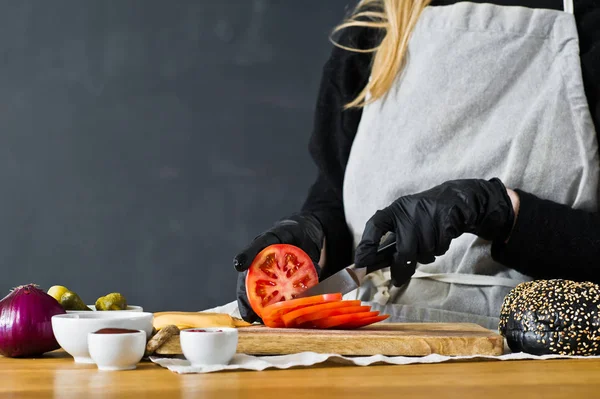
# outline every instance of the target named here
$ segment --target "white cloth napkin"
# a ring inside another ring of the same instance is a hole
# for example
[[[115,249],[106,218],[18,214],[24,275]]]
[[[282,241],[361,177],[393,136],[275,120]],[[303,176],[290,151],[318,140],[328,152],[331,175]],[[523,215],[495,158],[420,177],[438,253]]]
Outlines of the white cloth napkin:
[[[260,371],[271,368],[280,369],[286,369],[294,367],[307,367],[328,361],[343,364],[361,366],[367,366],[377,364],[406,365],[424,363],[438,363],[450,361],[470,359],[475,360],[543,360],[565,358],[599,358],[600,356],[568,356],[552,355],[536,356],[523,353],[514,353],[498,356],[445,356],[434,354],[421,357],[406,357],[402,356],[392,357],[379,355],[364,357],[347,357],[335,354],[325,354],[309,352],[288,355],[274,356],[253,356],[237,353],[229,364],[220,364],[201,366],[191,366],[190,362],[182,358],[168,358],[150,357],[151,361],[176,373],[182,374],[193,373],[206,373],[230,370],[249,370]]]
[[[546,360],[551,359],[600,358],[600,356],[579,356],[547,355],[539,356],[522,353],[511,353],[505,342],[506,353],[500,356],[485,356],[481,355],[465,356],[446,356],[435,354],[419,357],[374,355],[376,356],[353,357],[344,356],[337,354],[326,354],[310,352],[304,352],[295,354],[275,356],[254,356],[243,354],[236,354],[229,364],[220,364],[201,366],[193,366],[182,356],[166,358],[151,356],[151,361],[176,373],[182,374],[191,373],[206,373],[231,370],[249,370],[260,371],[268,369],[286,369],[294,367],[308,367],[329,361],[335,363],[348,365],[365,366],[379,364],[404,365],[426,363],[437,363],[461,360],[481,361],[486,360]],[[203,311],[215,313],[227,313],[234,317],[240,317],[236,302],[232,302],[225,305]]]

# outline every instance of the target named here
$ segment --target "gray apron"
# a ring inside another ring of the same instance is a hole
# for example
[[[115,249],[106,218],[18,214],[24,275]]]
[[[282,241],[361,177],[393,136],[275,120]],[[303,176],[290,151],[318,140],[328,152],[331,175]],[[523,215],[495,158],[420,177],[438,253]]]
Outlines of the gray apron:
[[[400,196],[417,193],[453,179],[498,177],[510,188],[519,188],[543,198],[588,211],[597,211],[599,168],[596,136],[584,91],[580,67],[578,36],[570,2],[565,7],[565,12],[462,2],[453,5],[426,7],[410,39],[406,66],[386,97],[366,106],[351,151],[344,181],[344,202],[347,221],[357,246],[366,222],[376,211],[389,205]],[[349,294],[345,298],[359,298],[392,317],[388,321],[472,322],[497,330],[499,313],[504,296],[518,283],[529,280],[526,276],[493,261],[490,254],[491,243],[470,234],[464,234],[452,242],[448,252],[430,264],[419,264],[413,278],[401,289],[392,286],[388,269],[371,274],[362,288]]]

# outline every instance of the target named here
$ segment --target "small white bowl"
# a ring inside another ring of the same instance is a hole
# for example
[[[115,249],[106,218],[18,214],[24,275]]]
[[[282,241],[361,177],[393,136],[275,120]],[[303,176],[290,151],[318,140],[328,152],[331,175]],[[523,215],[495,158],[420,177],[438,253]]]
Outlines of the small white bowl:
[[[108,371],[131,370],[135,369],[143,357],[145,350],[147,337],[145,331],[141,330],[135,332],[102,334],[96,332],[88,333],[88,349],[91,358],[97,366],[99,370]]]
[[[146,336],[150,337],[153,327],[153,313],[143,312],[86,312],[71,314],[54,315],[51,320],[54,335],[60,346],[68,353],[73,356],[76,363],[84,363],[93,364],[94,362],[90,356],[88,348],[88,333],[97,331],[103,328],[122,328],[136,330],[142,330],[146,332]]]
[[[187,360],[194,366],[199,366],[211,364],[228,364],[236,353],[238,342],[238,332],[236,328],[193,328],[180,331],[180,343],[183,353]],[[196,332],[200,330],[205,332]]]
[[[143,312],[143,308],[140,306],[129,305],[131,306],[127,306],[127,308],[123,310],[112,310],[109,312]],[[90,311],[80,310],[67,310],[66,313],[86,313]],[[95,305],[87,305],[90,310],[95,311],[97,311]]]

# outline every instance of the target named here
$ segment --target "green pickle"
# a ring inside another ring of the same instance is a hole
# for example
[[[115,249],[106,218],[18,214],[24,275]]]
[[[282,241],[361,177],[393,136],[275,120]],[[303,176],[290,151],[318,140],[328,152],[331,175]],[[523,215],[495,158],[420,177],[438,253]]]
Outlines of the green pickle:
[[[110,293],[105,296],[98,298],[95,304],[96,310],[100,311],[121,310],[125,310],[127,307],[127,303],[125,298],[122,294],[118,293]]]
[[[87,306],[85,304],[79,296],[75,292],[69,291],[65,291],[62,295],[59,302],[65,310],[78,310],[91,311],[91,309]]]

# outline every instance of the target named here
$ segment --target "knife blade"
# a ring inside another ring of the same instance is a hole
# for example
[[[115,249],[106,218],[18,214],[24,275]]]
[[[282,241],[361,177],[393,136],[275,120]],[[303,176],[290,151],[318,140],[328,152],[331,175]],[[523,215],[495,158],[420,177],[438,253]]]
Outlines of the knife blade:
[[[366,274],[385,268],[389,266],[393,257],[395,250],[396,239],[394,234],[389,234],[382,239],[378,249],[375,261],[371,265],[361,268],[356,268],[354,264],[347,267],[325,279],[314,286],[299,294],[295,297],[300,298],[331,293],[341,293],[343,295],[354,290],[359,287]]]

